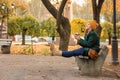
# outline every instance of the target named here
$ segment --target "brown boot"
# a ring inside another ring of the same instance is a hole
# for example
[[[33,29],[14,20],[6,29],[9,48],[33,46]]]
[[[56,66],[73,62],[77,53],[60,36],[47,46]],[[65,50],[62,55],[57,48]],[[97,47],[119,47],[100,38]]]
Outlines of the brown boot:
[[[55,49],[54,43],[51,43],[50,46],[51,55],[54,56],[62,56],[62,51]]]

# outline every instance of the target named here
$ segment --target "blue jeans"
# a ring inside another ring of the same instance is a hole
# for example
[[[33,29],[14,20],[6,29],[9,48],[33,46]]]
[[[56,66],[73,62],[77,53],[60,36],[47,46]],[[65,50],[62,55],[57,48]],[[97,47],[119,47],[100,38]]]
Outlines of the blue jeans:
[[[62,56],[65,57],[69,57],[82,55],[84,52],[84,48],[78,48],[80,49],[76,49],[71,51],[62,51]]]

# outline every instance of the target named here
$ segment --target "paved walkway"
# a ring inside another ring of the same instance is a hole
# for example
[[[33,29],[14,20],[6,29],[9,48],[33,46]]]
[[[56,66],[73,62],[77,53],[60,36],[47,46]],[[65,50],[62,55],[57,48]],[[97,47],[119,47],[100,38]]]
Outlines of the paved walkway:
[[[4,54],[0,54],[0,80],[120,80],[120,79],[119,79],[112,75],[114,74],[104,74],[104,71],[102,76],[97,77],[81,76],[80,71],[78,69],[77,65],[76,65],[74,57],[70,58],[57,57],[45,56],[38,56],[22,55],[16,55]]]

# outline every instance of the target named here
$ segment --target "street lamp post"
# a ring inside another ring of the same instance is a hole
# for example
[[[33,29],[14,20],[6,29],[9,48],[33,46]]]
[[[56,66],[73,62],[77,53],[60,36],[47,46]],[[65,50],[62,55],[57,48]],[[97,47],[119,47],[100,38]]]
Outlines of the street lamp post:
[[[1,7],[3,11],[3,20],[5,15],[7,16],[7,25],[6,29],[7,33],[7,39],[8,37],[8,25],[9,13],[12,12],[15,6],[14,7],[14,3],[11,4],[11,8],[9,8],[4,2]],[[3,26],[2,24],[2,26],[1,29]]]
[[[113,0],[113,31],[112,44],[112,64],[115,65],[119,64],[118,57],[118,42],[116,34],[116,0]]]

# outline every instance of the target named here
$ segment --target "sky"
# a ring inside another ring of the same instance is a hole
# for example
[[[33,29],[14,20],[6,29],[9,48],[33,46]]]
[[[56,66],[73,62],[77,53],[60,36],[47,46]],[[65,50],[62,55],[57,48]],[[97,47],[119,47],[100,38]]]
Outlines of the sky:
[[[28,2],[32,0],[24,0]]]
[[[72,0],[72,2],[76,2],[77,4],[82,5],[84,2],[84,0]],[[28,1],[32,1],[30,0],[25,0]]]
[[[72,0],[72,2],[76,2],[77,4],[82,5],[84,2],[84,0]]]

